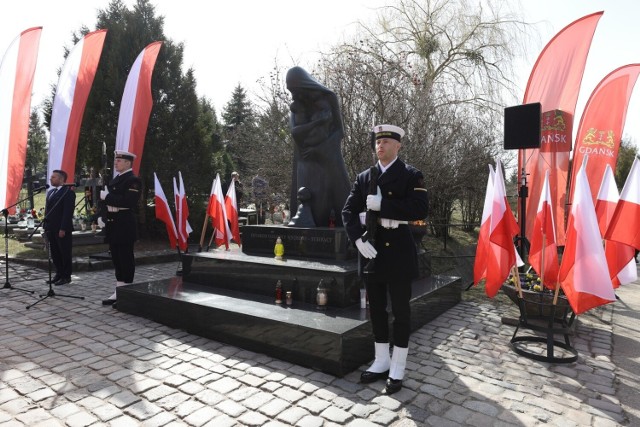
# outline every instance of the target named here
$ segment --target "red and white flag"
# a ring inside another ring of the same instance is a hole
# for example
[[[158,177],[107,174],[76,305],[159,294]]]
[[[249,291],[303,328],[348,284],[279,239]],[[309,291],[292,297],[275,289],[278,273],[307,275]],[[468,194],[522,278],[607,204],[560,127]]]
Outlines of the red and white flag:
[[[68,182],[75,182],[74,176],[79,134],[86,105],[99,62],[107,30],[98,30],[87,34],[75,45],[69,53],[61,71],[52,107],[47,177],[51,176],[53,170],[64,170],[68,175]]]
[[[485,286],[485,292],[490,297],[495,296],[509,275],[513,266],[517,264],[517,258],[513,239],[518,233],[518,225],[507,202],[502,167],[499,159],[496,164],[495,176],[493,188],[493,194],[489,236],[491,250],[488,257],[488,261]]]
[[[543,185],[537,212],[531,235],[531,247],[529,257],[529,263],[540,276],[545,287],[552,289],[556,288],[559,267],[558,262],[558,258],[553,210],[551,194],[549,184],[549,171],[547,170]]]
[[[634,257],[636,250],[632,247],[615,241],[605,240],[605,254],[613,287],[617,288],[621,285],[627,284],[637,280],[637,270]],[[619,200],[619,196],[611,166],[607,163],[597,197],[595,208],[600,232],[603,239]]]
[[[188,221],[189,212],[181,172],[179,172],[179,179],[177,184],[175,176],[173,180],[175,204],[176,224],[177,224],[178,240],[179,246],[181,250],[186,251],[188,247],[188,238],[192,230],[192,229]]]
[[[605,239],[614,241],[626,244],[640,250],[640,160],[636,156],[624,186],[609,226],[605,235]]]
[[[217,247],[224,244],[227,250],[229,249],[229,242],[231,239],[231,232],[229,228],[224,205],[224,200],[220,178],[219,174],[217,174],[215,179],[213,182],[209,200],[209,204],[207,210],[208,215],[212,218],[212,223],[215,235],[214,242]]]
[[[484,278],[486,278],[487,266],[487,261],[490,250],[490,244],[489,237],[491,214],[493,199],[493,189],[495,173],[492,166],[489,164],[489,173],[487,183],[483,210],[474,263],[474,284],[476,285]]]
[[[232,179],[226,194],[225,199],[225,212],[228,220],[230,224],[231,235],[234,241],[239,245],[241,245],[239,225],[239,217],[237,203],[237,199],[235,189],[235,180]]]
[[[590,188],[586,172],[586,163],[589,157],[585,155],[583,163],[576,177],[574,196],[567,224],[566,243],[559,272],[559,279],[562,288],[575,314],[583,313],[592,308],[615,301],[615,296],[607,265]]]
[[[31,96],[40,38],[42,27],[34,27],[24,31],[12,41],[4,55],[0,64],[0,205],[4,207],[14,205],[18,200],[24,173],[30,113]],[[15,208],[11,207],[9,212],[13,212]]]
[[[157,41],[150,44],[141,51],[131,68],[126,82],[119,113],[116,141],[116,150],[122,150],[130,152],[137,156],[133,163],[133,170],[136,174],[139,170],[148,123],[153,103],[151,91],[151,77],[162,42]]]
[[[174,249],[177,245],[177,232],[167,199],[156,174],[154,172],[155,214],[156,218],[164,222],[166,226],[167,233],[169,238],[170,246]]]

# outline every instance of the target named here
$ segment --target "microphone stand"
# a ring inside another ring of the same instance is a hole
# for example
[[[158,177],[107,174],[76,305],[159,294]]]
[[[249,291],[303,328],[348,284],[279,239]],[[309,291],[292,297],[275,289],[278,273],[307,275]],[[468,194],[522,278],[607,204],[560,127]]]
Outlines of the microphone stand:
[[[39,294],[40,299],[32,304],[26,306],[27,310],[44,300],[50,297],[62,297],[79,299],[83,300],[86,298],[82,296],[77,296],[61,294],[56,294],[53,288],[52,277],[52,270],[51,243],[48,238],[46,229],[44,234],[45,238],[45,244],[47,249],[48,265],[48,274],[49,278],[48,282],[49,286],[49,289],[46,295]],[[63,199],[64,193],[49,210],[45,214],[42,224],[45,224],[50,211],[54,211],[55,209],[60,203]],[[65,187],[65,191],[71,191],[69,187]],[[70,232],[72,233],[72,229]]]
[[[9,242],[8,223],[9,209],[16,206],[21,203],[29,199],[29,197],[27,197],[21,200],[20,200],[14,204],[2,209],[2,214],[4,217],[5,225],[4,229],[5,251],[5,283],[2,289],[12,289],[32,294],[36,292],[34,291],[17,288],[12,286],[9,279]],[[44,187],[32,190],[36,192],[36,194],[40,192]]]

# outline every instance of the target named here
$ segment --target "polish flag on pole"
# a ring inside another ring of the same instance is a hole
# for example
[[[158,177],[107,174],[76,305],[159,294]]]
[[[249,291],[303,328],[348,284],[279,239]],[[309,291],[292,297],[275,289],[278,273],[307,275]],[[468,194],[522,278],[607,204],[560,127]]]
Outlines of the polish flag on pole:
[[[507,202],[503,175],[500,161],[498,160],[496,164],[489,235],[490,249],[487,266],[485,289],[486,294],[490,297],[495,296],[502,285],[508,277],[512,268],[517,262],[517,258],[513,239],[518,233],[519,229],[510,207]]]
[[[640,250],[640,160],[636,156],[624,186],[609,226],[605,235],[605,239],[614,241],[626,244]]]
[[[188,205],[187,200],[184,183],[181,172],[179,170],[179,191],[181,200],[180,207],[181,218],[180,225],[180,232],[183,234],[185,243],[185,245],[189,236],[193,230],[188,221],[189,213]]]
[[[67,182],[75,182],[74,173],[77,154],[78,140],[83,116],[90,90],[92,86],[100,58],[107,30],[99,30],[87,34],[75,45],[69,53],[60,74],[52,109],[47,177],[51,176],[53,170],[64,170],[68,175]]]
[[[37,58],[39,43],[42,27],[34,27],[24,31],[12,41],[4,55],[0,64],[0,204],[2,208],[13,205],[18,201],[24,173],[30,112],[31,95]],[[15,211],[12,206],[10,212]]]
[[[164,222],[166,226],[167,233],[169,238],[170,246],[174,249],[177,245],[177,232],[167,199],[156,174],[154,172],[155,214],[156,218]]]
[[[549,170],[547,170],[543,185],[537,212],[532,231],[531,247],[529,257],[529,263],[541,278],[543,285],[548,288],[555,290],[557,282],[559,265],[558,258],[553,210],[551,194],[549,184]]]
[[[225,212],[228,220],[230,224],[231,235],[234,241],[239,245],[241,245],[240,233],[239,226],[239,217],[237,205],[237,199],[235,189],[235,180],[232,179],[226,194],[225,199]]]
[[[120,108],[116,138],[116,150],[124,150],[137,155],[133,163],[133,170],[136,174],[139,170],[148,123],[153,103],[151,91],[151,77],[162,42],[157,41],[150,44],[141,51],[131,68],[125,86]]]
[[[490,250],[489,234],[491,222],[491,214],[493,199],[493,189],[495,174],[493,167],[489,164],[489,173],[487,181],[485,197],[481,223],[476,250],[474,265],[474,284],[476,285],[484,278],[486,278],[487,268],[487,261]]]
[[[559,280],[562,288],[575,314],[581,314],[592,308],[615,301],[615,295],[609,273],[603,248],[596,215],[586,171],[586,163],[589,156],[585,156],[581,168],[576,176],[575,189],[566,231],[566,243],[559,272]]]
[[[617,288],[621,285],[627,284],[637,280],[637,270],[634,257],[636,251],[633,247],[617,242],[609,240],[605,240],[605,254],[613,287]],[[604,238],[617,204],[619,200],[619,196],[611,166],[607,163],[600,188],[597,197],[595,208],[601,235]]]
[[[231,232],[229,228],[224,205],[224,198],[222,192],[222,188],[219,174],[217,174],[215,179],[213,182],[209,200],[209,204],[207,210],[208,215],[212,218],[212,224],[214,228],[215,241],[216,247],[224,244],[227,250],[229,249],[229,242],[231,238]]]

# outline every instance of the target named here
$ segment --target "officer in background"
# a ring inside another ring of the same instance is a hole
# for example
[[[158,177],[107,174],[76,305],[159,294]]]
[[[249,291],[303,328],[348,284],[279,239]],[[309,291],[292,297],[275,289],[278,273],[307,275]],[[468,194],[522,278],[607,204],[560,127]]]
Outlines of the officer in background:
[[[135,271],[134,244],[137,239],[137,228],[134,210],[137,206],[140,195],[141,185],[140,179],[133,174],[132,165],[137,155],[126,151],[116,150],[114,158],[114,169],[117,174],[105,189],[100,192],[100,199],[105,201],[106,209],[106,222],[106,235],[105,240],[109,245],[112,261],[115,269],[116,287],[132,283]],[[109,298],[102,301],[102,305],[112,305],[116,308],[116,290]]]
[[[49,245],[51,258],[56,270],[55,276],[50,280],[53,285],[63,285],[71,282],[72,262],[72,244],[73,218],[76,196],[71,186],[66,186],[67,172],[60,170],[53,170],[50,179],[51,189],[47,192],[45,206],[45,215],[44,229]]]
[[[350,240],[354,243],[363,258],[373,260],[373,271],[363,276],[369,300],[371,322],[375,341],[375,361],[361,376],[361,383],[369,383],[386,378],[386,394],[393,394],[401,389],[408,352],[410,329],[410,312],[411,282],[418,274],[417,248],[408,225],[408,221],[421,220],[427,217],[428,201],[422,172],[398,159],[403,129],[392,125],[380,125],[374,127],[378,174],[376,195],[368,195],[371,173],[369,168],[358,175],[342,211],[343,222]],[[362,239],[365,229],[359,214],[368,210],[378,212],[378,223],[375,233],[375,245]],[[387,308],[387,293],[390,297],[393,319],[393,352],[390,356],[390,338]]]

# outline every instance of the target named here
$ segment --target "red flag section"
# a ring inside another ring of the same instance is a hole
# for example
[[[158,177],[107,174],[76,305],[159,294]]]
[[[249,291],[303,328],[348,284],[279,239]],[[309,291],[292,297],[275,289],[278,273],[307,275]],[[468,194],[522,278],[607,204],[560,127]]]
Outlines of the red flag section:
[[[523,103],[541,102],[543,114],[554,110],[561,110],[564,115],[565,126],[571,127],[587,56],[597,24],[603,13],[599,12],[581,18],[570,24],[559,32],[545,47],[538,58],[531,73],[525,93]],[[555,207],[556,243],[560,245],[565,241],[564,229],[565,203],[569,162],[569,151],[560,146],[557,151],[543,151],[539,149],[519,150],[518,168],[519,182],[522,182],[522,171],[524,167],[528,180],[529,196],[526,201],[526,234],[530,241],[546,169],[550,171],[550,190]],[[566,142],[571,147],[571,140]],[[570,137],[570,132],[564,135]]]
[[[214,242],[217,247],[224,244],[227,250],[229,249],[229,242],[231,238],[231,232],[229,228],[224,206],[224,198],[222,192],[222,188],[219,174],[218,173],[212,185],[207,212],[212,219],[212,224],[214,228]]]
[[[122,150],[130,152],[137,156],[133,164],[133,169],[136,174],[139,170],[146,133],[153,102],[151,91],[151,77],[162,42],[156,41],[145,47],[134,62],[127,78],[120,108],[116,138],[116,150]]]
[[[52,109],[48,165],[48,177],[52,174],[53,170],[64,170],[68,175],[68,182],[75,182],[74,176],[79,134],[83,116],[89,94],[97,69],[107,31],[102,29],[87,34],[77,43],[69,53],[60,74]]]
[[[615,171],[619,148],[629,101],[640,70],[640,64],[632,64],[618,68],[606,76],[596,87],[586,104],[578,129],[573,159],[573,164],[577,165],[582,163],[582,159],[585,154],[589,154],[589,161],[587,167],[587,174],[594,201],[597,194],[597,188],[608,164]],[[570,196],[572,197],[577,168],[574,168]]]
[[[547,171],[544,182],[532,233],[531,246],[529,258],[529,263],[540,276],[545,287],[555,290],[558,277],[558,257],[557,246],[555,240],[555,227],[552,212],[553,212],[551,196],[549,188],[549,171]]]
[[[179,229],[179,234],[184,245],[183,251],[187,249],[187,241],[190,234],[193,231],[188,220],[189,212],[185,188],[181,172],[178,172],[179,178],[179,185],[178,189],[179,193],[179,210],[180,214]],[[176,205],[176,210],[178,210],[178,205]]]
[[[496,165],[493,193],[489,234],[490,248],[487,267],[485,287],[486,294],[490,297],[495,296],[502,285],[509,275],[511,269],[516,263],[516,254],[513,239],[518,233],[518,227],[512,212],[507,202],[501,163],[498,161]]]
[[[169,238],[170,246],[174,249],[177,245],[177,232],[167,199],[156,174],[154,172],[155,212],[156,218],[164,222],[166,226],[167,233]]]
[[[487,268],[487,262],[490,251],[490,245],[489,236],[491,215],[493,200],[493,188],[495,177],[495,173],[491,165],[489,165],[489,174],[487,182],[486,191],[483,210],[474,263],[474,284],[476,285],[484,278],[486,278]]]
[[[31,95],[37,58],[39,43],[42,27],[35,27],[23,31],[9,46],[0,63],[0,85],[2,92],[0,99],[0,204],[4,207],[14,205],[18,200],[23,178],[26,159],[26,153],[30,112]],[[10,211],[14,211],[13,206]]]
[[[633,164],[624,186],[609,226],[605,235],[605,239],[622,243],[633,247],[640,250],[640,162],[637,156]]]
[[[627,284],[637,280],[637,270],[634,257],[636,251],[633,247],[617,242],[609,240],[605,240],[605,254],[610,275],[614,288],[618,287],[622,284]],[[607,164],[600,188],[598,194],[595,207],[600,232],[603,239],[610,223],[619,200],[619,196],[611,166]]]
[[[235,180],[232,179],[226,194],[225,199],[225,211],[228,221],[230,225],[231,235],[234,241],[239,245],[241,245],[240,233],[239,226],[239,217],[237,205],[237,199],[235,189]]]
[[[607,265],[599,231],[595,210],[587,177],[585,164],[587,160],[586,156],[577,176],[573,202],[569,216],[567,228],[567,238],[559,273],[559,279],[562,288],[573,310],[577,314],[583,313],[592,308],[615,301],[615,296]]]

